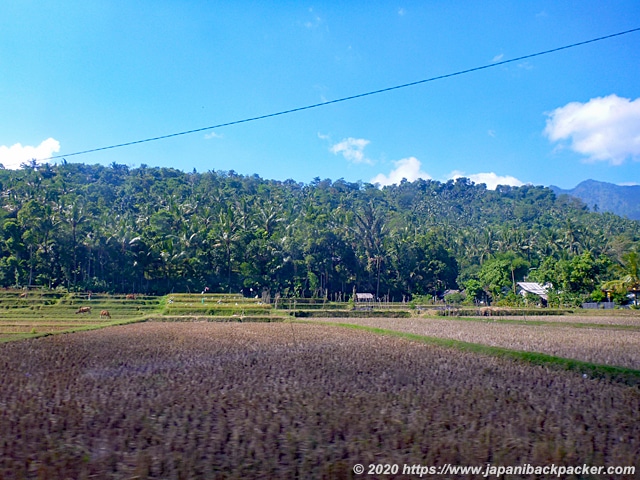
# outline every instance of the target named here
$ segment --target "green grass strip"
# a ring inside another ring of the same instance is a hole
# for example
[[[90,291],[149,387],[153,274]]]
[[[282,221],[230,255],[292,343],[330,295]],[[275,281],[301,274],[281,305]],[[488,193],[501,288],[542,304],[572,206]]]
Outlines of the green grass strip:
[[[315,322],[311,320],[304,321],[296,320],[297,323],[308,323],[322,325],[329,325],[396,337],[457,350],[517,360],[540,366],[545,366],[579,373],[594,378],[601,378],[632,386],[640,386],[640,370],[617,366],[596,364],[568,358],[549,355],[544,353],[515,350],[451,339],[446,339],[361,325],[333,322]]]

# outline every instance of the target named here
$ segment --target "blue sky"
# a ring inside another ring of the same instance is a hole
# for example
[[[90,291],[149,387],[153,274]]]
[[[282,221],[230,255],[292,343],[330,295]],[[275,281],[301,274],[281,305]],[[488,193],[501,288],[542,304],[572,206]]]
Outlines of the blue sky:
[[[350,2],[121,0],[3,0],[0,4],[0,164],[15,169],[26,159],[61,155],[240,120],[460,71],[640,27],[640,1],[354,1]],[[497,183],[572,186],[589,178],[621,184],[640,183],[640,31],[585,46],[433,82],[278,117],[121,148],[65,158],[70,162],[174,167],[187,171],[229,170],[265,178],[309,182],[316,177],[385,184],[420,177],[443,181],[462,175],[492,187]]]

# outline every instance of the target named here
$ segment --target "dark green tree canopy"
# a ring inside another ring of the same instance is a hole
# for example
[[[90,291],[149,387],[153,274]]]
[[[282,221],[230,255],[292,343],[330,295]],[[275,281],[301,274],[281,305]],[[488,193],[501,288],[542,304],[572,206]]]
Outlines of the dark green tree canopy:
[[[64,163],[59,165],[0,171],[0,287],[31,285],[78,290],[163,293],[174,291],[199,291],[205,286],[220,292],[260,292],[266,289],[282,295],[328,296],[361,291],[397,299],[407,295],[436,295],[474,279],[495,296],[528,274],[578,292],[588,292],[607,280],[610,269],[640,238],[640,224],[608,214],[591,213],[584,204],[539,186],[499,187],[494,192],[463,178],[443,183],[425,179],[382,188],[370,184],[316,179],[309,184],[266,180],[233,172],[184,172],[171,168],[130,167],[113,162],[110,166]],[[478,283],[471,283],[476,297]]]

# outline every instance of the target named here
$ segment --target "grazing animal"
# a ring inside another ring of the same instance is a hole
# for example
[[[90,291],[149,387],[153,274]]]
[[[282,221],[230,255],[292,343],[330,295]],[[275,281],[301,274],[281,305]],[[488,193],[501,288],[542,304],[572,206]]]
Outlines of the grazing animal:
[[[126,297],[127,300],[134,300],[136,299],[136,295],[134,294],[127,294]]]
[[[27,298],[27,294],[28,296],[27,292],[23,292],[25,293],[21,293],[19,296],[19,298]]]
[[[107,318],[111,319],[111,316],[109,311],[107,310],[102,310],[100,314],[100,318],[103,319],[103,318]]]
[[[90,313],[91,311],[91,307],[89,306],[84,306],[86,307],[81,307],[74,313],[79,314]]]

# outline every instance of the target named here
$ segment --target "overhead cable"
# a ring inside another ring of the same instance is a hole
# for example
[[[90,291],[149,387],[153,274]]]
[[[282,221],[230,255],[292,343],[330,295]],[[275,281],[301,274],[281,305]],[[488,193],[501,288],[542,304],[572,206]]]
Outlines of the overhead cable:
[[[145,143],[226,127],[294,113],[379,94],[461,75],[470,73],[549,54],[621,36],[640,31],[640,27],[567,45],[514,58],[495,62],[476,67],[403,84],[367,92],[304,106],[248,118],[222,123],[215,125],[133,141],[49,157],[41,160],[43,161],[86,154]]]

